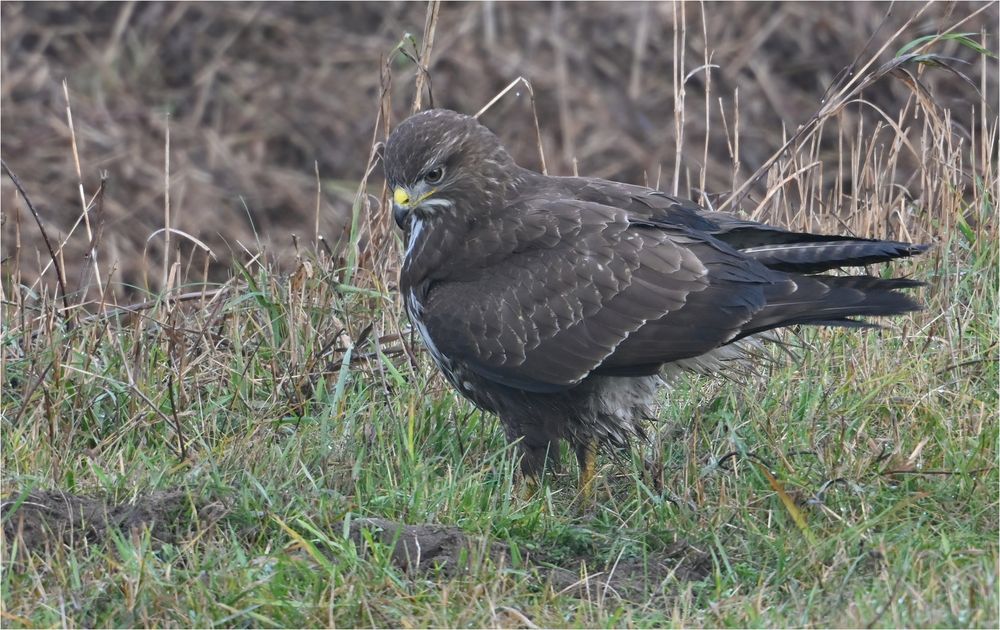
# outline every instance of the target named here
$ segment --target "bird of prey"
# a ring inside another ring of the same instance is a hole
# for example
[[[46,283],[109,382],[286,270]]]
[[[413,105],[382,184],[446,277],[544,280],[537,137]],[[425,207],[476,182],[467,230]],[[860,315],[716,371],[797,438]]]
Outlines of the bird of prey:
[[[864,326],[852,317],[898,315],[920,307],[899,290],[921,285],[910,279],[823,275],[826,271],[920,254],[927,246],[854,237],[794,232],[706,209],[654,189],[593,178],[546,176],[518,166],[495,135],[472,117],[441,108],[417,113],[396,126],[384,145],[384,170],[392,195],[394,220],[404,232],[405,252],[399,284],[408,317],[448,382],[478,407],[499,416],[509,440],[520,442],[522,473],[537,480],[559,440],[568,440],[578,456],[582,494],[589,497],[598,450],[620,451],[643,433],[663,370],[719,371],[730,361],[745,358],[762,334],[791,325]]]

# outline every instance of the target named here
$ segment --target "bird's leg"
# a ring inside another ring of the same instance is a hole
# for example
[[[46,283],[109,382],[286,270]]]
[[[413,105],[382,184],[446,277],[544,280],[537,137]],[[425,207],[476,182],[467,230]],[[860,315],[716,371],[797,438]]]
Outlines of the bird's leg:
[[[523,475],[523,487],[521,492],[522,500],[529,501],[535,498],[541,488],[541,484],[539,478],[533,475]]]
[[[530,445],[522,440],[521,445],[522,452],[521,471],[525,489],[525,499],[532,499],[542,487],[542,480],[545,470],[546,457],[549,445],[539,446]]]
[[[662,462],[643,458],[643,467],[646,474],[648,475],[654,490],[658,493],[663,493],[663,475],[664,467]]]
[[[576,445],[576,453],[579,465],[579,482],[580,490],[583,500],[588,503],[591,501],[594,480],[596,472],[597,443],[593,438],[587,439],[583,442]]]

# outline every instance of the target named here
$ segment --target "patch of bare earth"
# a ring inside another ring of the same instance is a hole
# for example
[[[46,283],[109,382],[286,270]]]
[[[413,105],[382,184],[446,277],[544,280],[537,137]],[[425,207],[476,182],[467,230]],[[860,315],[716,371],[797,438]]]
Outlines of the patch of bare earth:
[[[113,504],[101,498],[85,497],[61,491],[32,491],[22,498],[18,495],[7,496],[0,505],[4,542],[9,545],[15,542],[22,551],[47,551],[57,544],[77,546],[104,542],[116,532],[127,535],[148,529],[155,543],[175,543],[187,537],[197,526],[213,523],[225,513],[225,508],[218,502],[195,503],[188,492],[180,490],[164,490],[138,496],[132,502]]]
[[[653,594],[661,592],[664,583],[669,580],[697,581],[709,576],[711,569],[711,556],[685,542],[677,542],[639,558],[620,559],[607,567],[593,564],[593,558],[581,556],[561,560],[558,564],[541,554],[528,554],[523,561],[526,568],[535,570],[556,593],[565,593],[588,598],[610,596],[628,600],[645,601]],[[351,521],[348,534],[361,551],[368,552],[369,539],[389,548],[392,564],[411,574],[434,572],[449,576],[471,571],[487,560],[496,564],[510,564],[511,550],[506,544],[467,534],[456,527],[433,525],[407,525],[379,518],[365,518]]]

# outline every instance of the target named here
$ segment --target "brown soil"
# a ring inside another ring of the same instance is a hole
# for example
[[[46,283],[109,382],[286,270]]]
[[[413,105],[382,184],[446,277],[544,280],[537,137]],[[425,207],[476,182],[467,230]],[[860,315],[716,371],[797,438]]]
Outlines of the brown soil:
[[[186,537],[197,523],[207,524],[216,521],[226,510],[218,503],[193,504],[189,494],[180,490],[168,490],[137,497],[133,502],[113,505],[102,499],[81,496],[59,491],[32,491],[20,503],[16,494],[5,498],[0,506],[5,543],[11,544],[16,540],[22,550],[46,551],[56,542],[72,546],[104,542],[115,531],[127,535],[149,529],[152,539],[157,543],[174,543]]]
[[[553,591],[589,598],[611,596],[623,599],[645,601],[651,593],[659,592],[663,582],[669,578],[684,581],[697,581],[709,576],[712,557],[687,543],[678,542],[640,558],[623,559],[610,566],[595,566],[592,558],[580,557],[555,563],[543,555],[528,555],[524,562],[546,579]],[[360,549],[365,549],[365,537],[362,532],[367,531],[373,540],[389,547],[393,564],[403,570],[412,573],[440,572],[449,576],[465,572],[487,559],[494,563],[510,564],[511,553],[508,545],[465,534],[459,528],[434,525],[406,525],[383,519],[365,518],[350,522],[350,537]]]

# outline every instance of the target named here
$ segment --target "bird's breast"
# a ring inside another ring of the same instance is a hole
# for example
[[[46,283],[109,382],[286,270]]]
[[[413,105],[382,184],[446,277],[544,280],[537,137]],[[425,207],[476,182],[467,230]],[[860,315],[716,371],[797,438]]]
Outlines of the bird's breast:
[[[438,367],[451,379],[449,375],[453,369],[453,364],[439,349],[434,339],[431,335],[425,321],[425,307],[422,300],[426,298],[426,292],[414,287],[407,287],[404,293],[404,305],[409,319],[414,328],[418,333]]]
[[[427,292],[425,286],[421,288],[410,287],[404,290],[404,306],[412,326],[416,330],[436,365],[452,387],[479,407],[493,412],[495,408],[481,386],[481,378],[469,369],[463,363],[448,356],[440,350],[426,323],[426,304]]]

